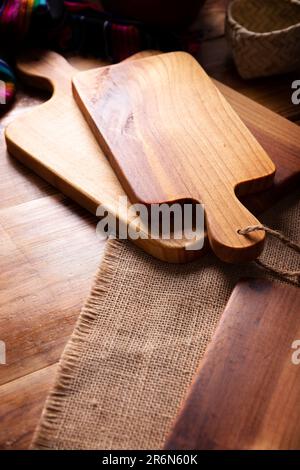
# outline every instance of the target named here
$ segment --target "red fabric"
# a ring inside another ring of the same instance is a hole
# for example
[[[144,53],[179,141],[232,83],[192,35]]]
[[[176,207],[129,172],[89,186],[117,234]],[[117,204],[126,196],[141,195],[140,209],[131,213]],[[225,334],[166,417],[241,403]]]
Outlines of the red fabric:
[[[141,50],[140,35],[139,30],[135,26],[131,25],[119,25],[113,23],[111,26],[111,38],[112,56],[116,62],[122,61],[131,55],[135,54]]]

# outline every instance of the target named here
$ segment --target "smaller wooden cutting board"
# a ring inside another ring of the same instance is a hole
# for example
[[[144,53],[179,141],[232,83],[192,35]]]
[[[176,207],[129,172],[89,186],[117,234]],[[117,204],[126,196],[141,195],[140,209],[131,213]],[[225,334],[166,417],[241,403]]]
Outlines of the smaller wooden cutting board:
[[[276,449],[300,449],[300,406],[299,402],[300,390],[300,289],[292,286],[256,279],[240,281],[232,294],[212,340],[196,374],[189,392],[180,409],[174,426],[166,442],[166,449]]]
[[[265,235],[261,232],[246,236],[238,234],[238,229],[259,223],[237,198],[235,193],[241,196],[265,189],[271,185],[276,168],[269,157],[194,58],[187,53],[175,52],[80,73],[73,78],[73,88],[74,96],[103,150],[108,157],[124,188],[132,201],[147,204],[169,203],[181,200],[192,200],[204,204],[210,245],[220,259],[229,262],[249,261],[256,258],[262,250]]]

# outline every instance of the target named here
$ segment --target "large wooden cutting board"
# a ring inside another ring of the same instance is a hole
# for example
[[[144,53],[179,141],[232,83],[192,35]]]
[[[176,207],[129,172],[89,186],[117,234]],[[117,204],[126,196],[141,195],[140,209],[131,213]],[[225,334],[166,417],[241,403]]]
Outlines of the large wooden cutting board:
[[[109,159],[127,193],[133,201],[146,204],[158,204],[184,200],[192,200],[204,204],[209,241],[212,248],[219,258],[228,262],[248,261],[256,258],[262,250],[264,233],[245,236],[238,233],[239,229],[259,223],[237,198],[235,192],[246,195],[270,187],[275,171],[275,166],[264,150],[248,130],[239,117],[198,63],[191,55],[181,52],[173,52],[110,66],[93,71],[80,72],[73,79],[74,95],[103,150]]]
[[[127,223],[126,213],[119,210],[117,203],[118,196],[126,195],[124,191],[86,123],[73,98],[71,88],[71,78],[78,70],[74,68],[61,56],[53,52],[44,52],[19,60],[18,68],[23,78],[33,86],[53,89],[53,94],[50,100],[16,119],[6,130],[6,140],[8,149],[11,154],[71,198],[93,213],[100,204]],[[247,204],[253,212],[260,212],[271,206],[280,198],[298,184],[300,180],[300,128],[294,124],[220,83],[215,82],[248,127],[269,154],[277,167],[274,184],[266,191],[253,195],[247,199]],[[185,240],[135,240],[143,249],[156,257],[169,262],[186,262],[201,256],[204,251],[189,251],[185,249],[189,242]],[[84,66],[87,60],[81,59],[78,64]]]
[[[239,281],[232,294],[213,338],[196,374],[192,387],[182,405],[175,423],[166,443],[166,449],[274,449],[300,449],[300,318],[299,314],[300,300],[300,288],[258,279]]]

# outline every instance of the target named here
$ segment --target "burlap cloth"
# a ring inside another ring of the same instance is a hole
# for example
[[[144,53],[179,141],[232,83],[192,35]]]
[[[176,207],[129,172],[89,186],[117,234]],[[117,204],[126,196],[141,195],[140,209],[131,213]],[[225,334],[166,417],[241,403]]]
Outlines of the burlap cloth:
[[[199,363],[213,334],[219,319],[232,290],[239,278],[247,276],[271,277],[253,263],[240,266],[227,265],[217,260],[213,254],[209,254],[198,261],[187,265],[168,265],[154,259],[128,242],[110,241],[91,293],[82,311],[72,336],[62,356],[56,384],[48,398],[32,447],[43,449],[155,449],[162,448],[171,424]],[[300,216],[299,192],[282,202],[262,217],[261,221],[273,228],[282,231],[292,239],[299,240]],[[299,258],[288,248],[275,239],[269,238],[263,256],[263,260],[280,267],[299,269]]]

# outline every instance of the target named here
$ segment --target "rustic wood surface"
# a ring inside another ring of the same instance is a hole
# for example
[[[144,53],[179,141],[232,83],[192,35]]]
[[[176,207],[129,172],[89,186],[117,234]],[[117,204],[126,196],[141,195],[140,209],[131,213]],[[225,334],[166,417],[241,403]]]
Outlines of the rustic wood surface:
[[[300,391],[299,368],[291,359],[295,350],[291,345],[300,338],[300,319],[299,314],[300,290],[292,286],[272,283],[261,279],[252,279],[238,282],[224,311],[216,331],[194,379],[192,387],[182,405],[173,429],[166,443],[166,449],[263,449],[267,450],[300,449],[300,419],[299,396]]]
[[[202,26],[204,39],[198,53],[198,59],[210,76],[233,88],[259,103],[267,107],[273,111],[293,121],[299,120],[299,106],[292,105],[291,96],[291,85],[293,81],[299,79],[299,71],[281,76],[276,76],[252,80],[243,80],[238,74],[235,67],[230,49],[224,36],[224,13],[226,6],[232,0],[207,0],[199,16],[199,20],[195,22],[195,28],[198,28],[199,24]]]
[[[46,396],[49,389],[54,383],[55,375],[57,368],[57,363],[49,366],[38,369],[34,372],[0,386],[1,413],[0,440],[1,445],[0,449],[26,449],[30,443],[34,429],[34,425],[40,418]]]
[[[256,215],[269,208],[282,197],[294,188],[299,187],[300,179],[300,161],[299,157],[300,137],[300,129],[298,125],[284,118],[270,110],[266,107],[261,105],[223,84],[215,80],[218,87],[249,129],[264,148],[276,166],[276,173],[272,186],[267,190],[242,198],[243,204]]]
[[[17,116],[48,98],[27,88],[26,93],[19,91],[15,106],[0,120],[0,158],[1,174],[0,189],[1,193],[0,206],[0,339],[6,343],[7,365],[0,365],[0,449],[27,448],[29,444],[48,390],[52,383],[57,362],[73,328],[82,304],[90,289],[92,280],[102,255],[105,244],[96,237],[95,230],[96,218],[69,200],[55,189],[7,154],[4,138],[4,127]]]
[[[1,227],[0,286],[1,317],[9,310],[8,326],[0,324],[0,341],[5,328],[7,345],[7,355],[14,354],[14,362],[0,367],[1,380],[0,393],[0,418],[1,424],[0,449],[24,449],[28,447],[47,393],[53,381],[57,362],[63,346],[67,341],[77,317],[80,307],[88,292],[92,278],[105,245],[95,238],[95,219],[59,194],[55,189],[7,154],[2,129],[17,116],[46,100],[50,96],[27,89],[26,93],[19,91],[14,107],[0,119],[0,167],[1,171],[0,188],[0,208],[5,210],[7,227],[11,227],[9,236]],[[287,76],[252,82],[238,82],[223,36],[225,0],[207,0],[202,13],[202,19],[208,39],[201,44],[200,58],[210,74],[285,117],[300,124],[300,107],[291,104],[291,77]],[[46,230],[39,236],[39,229],[50,224],[49,215],[56,232],[60,255],[48,248],[48,234]],[[30,235],[34,241],[31,250],[27,249],[23,256],[23,261],[17,273],[13,250],[23,252],[24,239],[30,244]],[[33,272],[39,280],[35,288],[31,284],[31,295],[39,296],[39,308],[24,292],[27,283],[32,281]],[[96,66],[98,62],[72,58],[72,64],[83,69]],[[35,249],[39,252],[44,268],[43,275],[31,267],[36,260]],[[46,270],[58,277],[58,289],[53,293]],[[68,319],[61,328],[54,320],[56,314],[60,316],[60,310],[64,310]],[[14,215],[16,209],[20,210],[24,206],[23,224],[19,227]],[[78,281],[76,288],[70,284],[69,275],[73,270]],[[25,362],[23,356],[26,345],[36,353],[27,355]],[[8,217],[15,220],[16,239]],[[40,342],[40,334],[45,330],[49,337]],[[31,215],[31,201],[36,203],[36,213]],[[5,291],[6,283],[14,284],[14,290]],[[39,204],[43,207],[46,199],[49,211],[39,210]],[[24,309],[11,311],[17,304],[24,305]],[[53,340],[56,345],[56,354],[51,355]],[[24,219],[32,221],[24,225]],[[8,279],[11,268],[13,275]],[[61,339],[57,341],[56,332]],[[2,221],[0,209],[0,226]],[[62,211],[60,200],[64,207]]]
[[[206,227],[211,247],[218,257],[227,262],[253,261],[263,249],[264,234],[246,237],[237,233],[239,228],[259,224],[256,218],[240,203],[235,193],[246,195],[266,189],[271,185],[275,171],[274,165],[264,150],[252,135],[237,114],[194,58],[189,53],[173,52],[92,70],[80,72],[73,77],[73,89],[76,100],[104,152],[108,157],[126,192],[134,203],[156,204],[187,200],[191,200],[203,203],[205,208]]]

